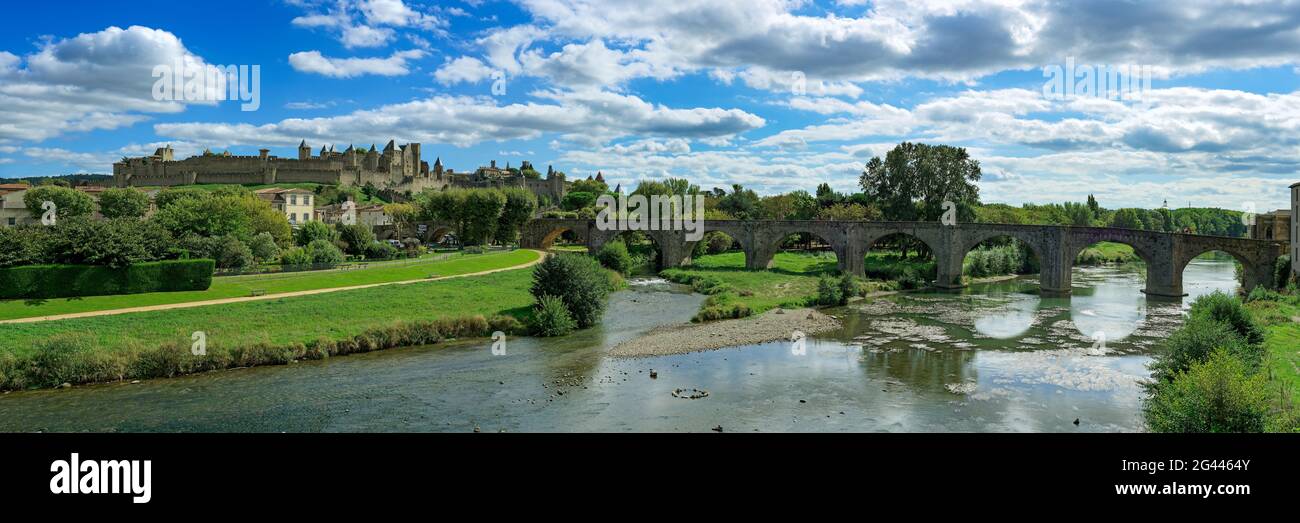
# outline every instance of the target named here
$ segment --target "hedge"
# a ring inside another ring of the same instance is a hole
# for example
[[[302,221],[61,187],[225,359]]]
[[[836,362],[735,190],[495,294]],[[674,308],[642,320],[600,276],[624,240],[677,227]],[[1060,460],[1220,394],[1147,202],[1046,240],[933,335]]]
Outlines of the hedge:
[[[209,259],[188,259],[137,263],[118,269],[105,266],[83,265],[32,265],[0,269],[0,299],[41,299],[86,296],[205,290],[211,285],[215,262]]]

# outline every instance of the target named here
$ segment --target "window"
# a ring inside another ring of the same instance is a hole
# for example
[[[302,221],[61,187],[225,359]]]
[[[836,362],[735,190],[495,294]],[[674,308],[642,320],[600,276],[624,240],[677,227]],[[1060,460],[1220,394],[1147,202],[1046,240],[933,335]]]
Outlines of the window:
[[[304,197],[303,204],[306,205],[311,205],[311,196],[309,195],[305,195]]]
[[[7,220],[9,226],[15,226],[16,224],[16,218],[14,217],[9,217]]]
[[[290,195],[290,205],[297,205],[297,196],[295,195]]]

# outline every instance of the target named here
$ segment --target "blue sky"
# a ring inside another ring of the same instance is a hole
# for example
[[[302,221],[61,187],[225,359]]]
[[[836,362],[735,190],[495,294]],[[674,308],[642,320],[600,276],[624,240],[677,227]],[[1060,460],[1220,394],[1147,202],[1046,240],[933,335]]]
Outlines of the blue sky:
[[[966,146],[983,165],[982,199],[1010,203],[1080,200],[1092,193],[1106,206],[1207,206],[1263,210],[1286,207],[1286,186],[1300,179],[1300,4],[1288,1],[1254,3],[1000,0],[884,1],[720,0],[696,3],[649,0],[276,0],[223,3],[220,9],[196,2],[26,2],[9,7],[0,38],[0,177],[111,171],[111,162],[171,143],[181,157],[211,149],[251,155],[263,146],[290,157],[301,139],[315,147],[421,142],[424,154],[460,171],[491,162],[548,164],[581,178],[599,171],[627,187],[647,178],[686,177],[706,188],[739,183],[767,194],[829,183],[841,190],[854,190],[863,163],[903,140]],[[260,65],[259,109],[243,112],[238,101],[155,100],[153,68],[179,58],[198,65]],[[1067,61],[1098,67],[1147,66],[1153,78],[1138,100],[1045,96],[1043,68]]]

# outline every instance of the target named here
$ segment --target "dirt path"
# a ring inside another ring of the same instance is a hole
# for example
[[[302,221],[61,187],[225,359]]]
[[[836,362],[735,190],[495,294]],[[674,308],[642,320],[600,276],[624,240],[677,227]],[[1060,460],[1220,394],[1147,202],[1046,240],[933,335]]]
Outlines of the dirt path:
[[[484,275],[530,267],[539,263],[545,259],[547,253],[531,250],[540,256],[536,259],[527,263],[514,266],[471,273],[438,277],[340,287],[317,289],[263,295],[155,305],[64,314],[13,319],[0,321],[1,324],[27,323],[143,312],[196,307],[312,295],[393,285],[402,285]]]

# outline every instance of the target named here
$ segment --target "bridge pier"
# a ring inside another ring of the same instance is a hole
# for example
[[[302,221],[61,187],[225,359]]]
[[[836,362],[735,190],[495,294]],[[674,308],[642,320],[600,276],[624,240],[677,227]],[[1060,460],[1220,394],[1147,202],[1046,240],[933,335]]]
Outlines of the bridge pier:
[[[838,267],[842,274],[849,274],[859,277],[865,277],[865,253],[867,246],[863,245],[861,241],[850,241],[844,245],[842,249],[837,249]]]
[[[777,249],[775,246],[754,242],[744,247],[745,257],[746,269],[753,270],[761,270],[768,269],[772,267]]]

